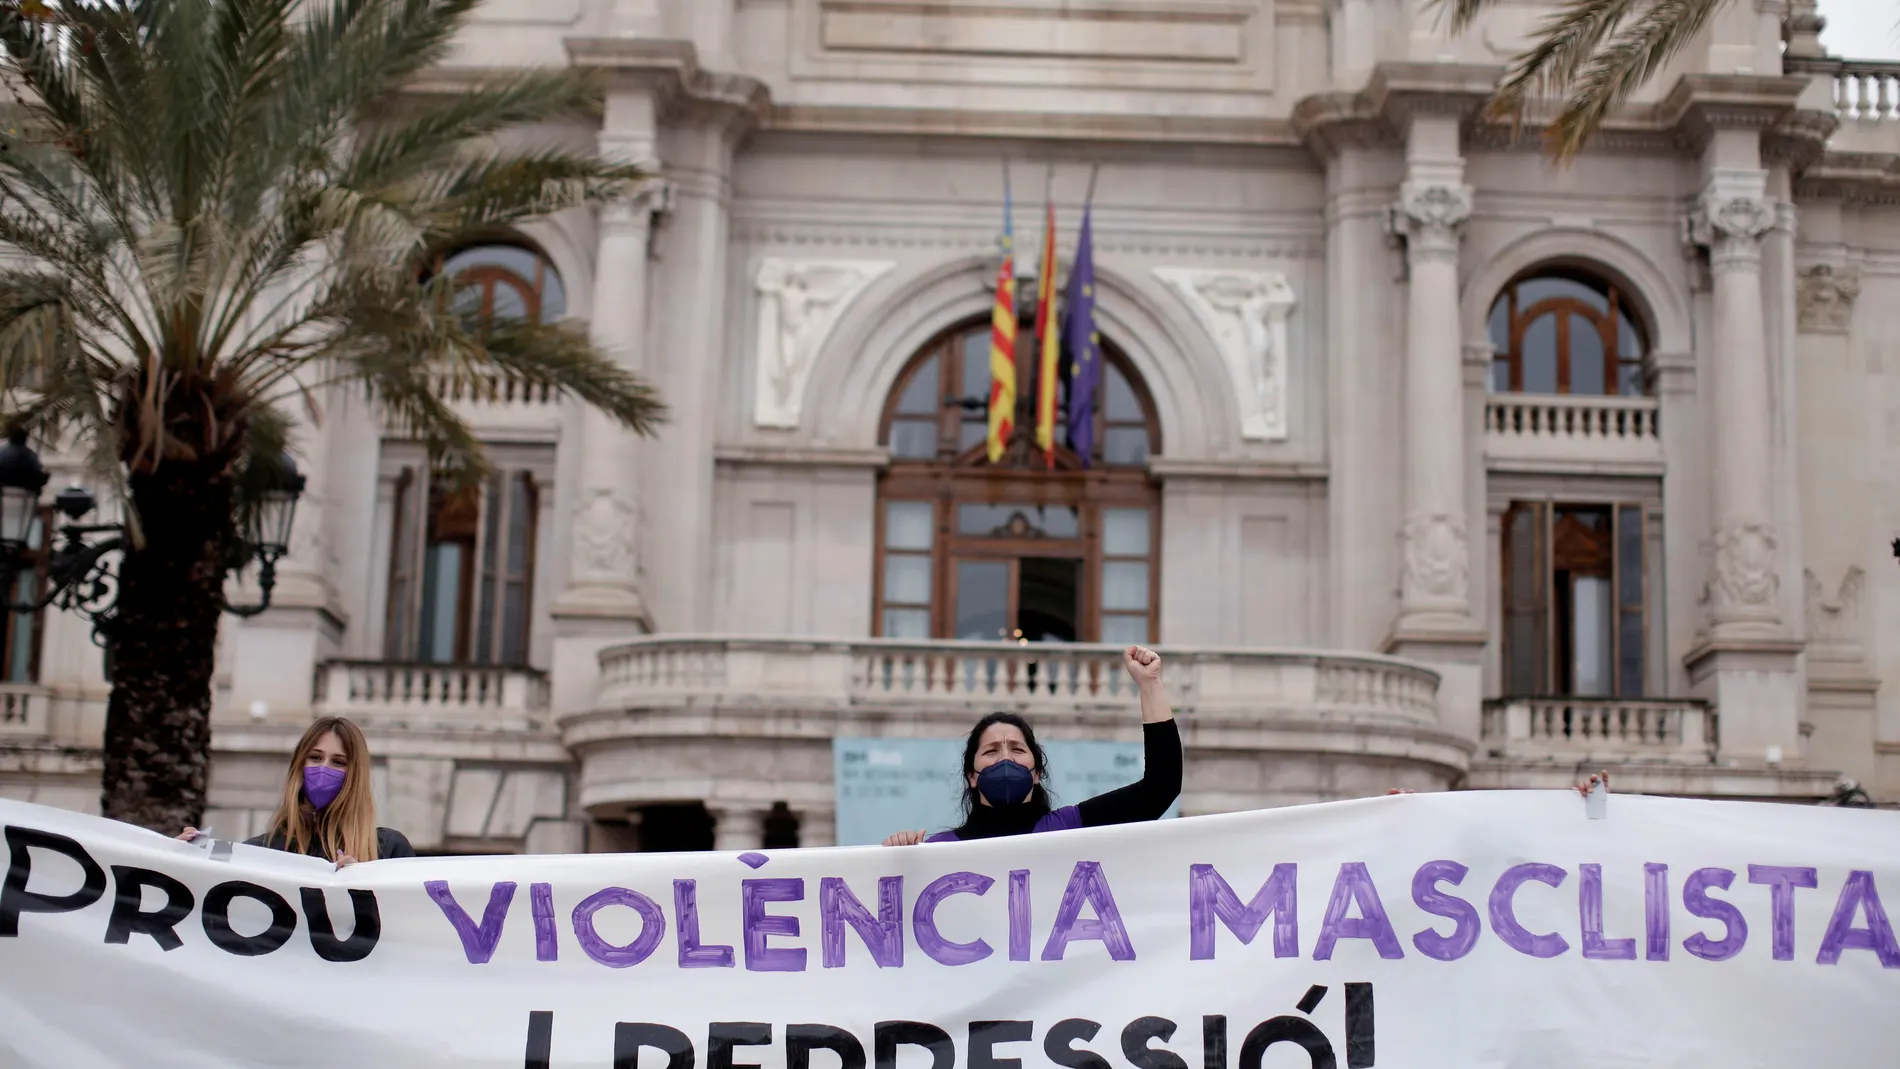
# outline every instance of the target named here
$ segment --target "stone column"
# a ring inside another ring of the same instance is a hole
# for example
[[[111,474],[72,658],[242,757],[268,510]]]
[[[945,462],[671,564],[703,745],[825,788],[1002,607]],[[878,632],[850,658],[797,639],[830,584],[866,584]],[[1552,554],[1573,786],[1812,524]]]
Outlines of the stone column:
[[[1394,229],[1405,238],[1409,274],[1404,373],[1404,435],[1405,515],[1402,535],[1401,630],[1469,625],[1469,552],[1465,520],[1465,444],[1462,345],[1458,315],[1458,257],[1461,228],[1471,213],[1471,188],[1456,181],[1457,174],[1408,177],[1393,212]]]
[[[1407,277],[1400,465],[1404,480],[1404,511],[1400,532],[1400,601],[1398,617],[1386,647],[1389,652],[1428,662],[1440,672],[1439,705],[1441,726],[1476,741],[1481,727],[1482,654],[1488,635],[1471,614],[1470,498],[1467,493],[1468,453],[1475,440],[1467,424],[1464,347],[1459,314],[1458,260],[1463,228],[1472,213],[1473,189],[1464,183],[1459,120],[1455,115],[1413,115],[1408,133],[1406,174],[1389,216],[1392,232],[1405,241]]]
[[[1709,409],[1713,426],[1713,558],[1708,582],[1712,616],[1711,637],[1773,637],[1779,634],[1777,532],[1773,521],[1770,380],[1764,334],[1761,239],[1774,222],[1774,211],[1761,193],[1762,181],[1733,180],[1713,183],[1699,200],[1688,223],[1691,240],[1709,250],[1712,291],[1711,350],[1715,358],[1709,381]]]
[[[765,811],[754,804],[709,804],[707,808],[715,819],[714,849],[720,851],[758,850],[763,847]]]
[[[641,443],[639,437],[594,408],[573,402],[576,410],[564,424],[562,450],[573,450],[573,462],[562,466],[576,487],[570,499],[566,583],[550,609],[555,625],[551,670],[553,711],[559,716],[590,709],[598,673],[597,657],[601,647],[652,630],[641,587],[640,492]],[[600,209],[589,334],[601,350],[624,367],[643,376],[648,373],[648,264],[653,215],[667,204],[667,186],[654,178]],[[639,164],[656,173],[654,103],[648,90],[610,93],[599,143],[602,156]]]

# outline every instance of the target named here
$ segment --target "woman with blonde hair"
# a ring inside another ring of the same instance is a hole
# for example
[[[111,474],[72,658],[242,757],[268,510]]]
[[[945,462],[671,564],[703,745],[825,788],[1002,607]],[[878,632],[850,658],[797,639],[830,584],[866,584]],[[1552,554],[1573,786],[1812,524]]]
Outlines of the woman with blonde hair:
[[[282,794],[268,831],[246,843],[279,850],[302,853],[335,861],[339,867],[363,861],[416,856],[413,848],[402,832],[377,826],[371,786],[371,761],[367,742],[360,728],[344,717],[324,717],[310,723],[291,756]],[[201,834],[196,828],[186,828],[179,838],[190,840]]]

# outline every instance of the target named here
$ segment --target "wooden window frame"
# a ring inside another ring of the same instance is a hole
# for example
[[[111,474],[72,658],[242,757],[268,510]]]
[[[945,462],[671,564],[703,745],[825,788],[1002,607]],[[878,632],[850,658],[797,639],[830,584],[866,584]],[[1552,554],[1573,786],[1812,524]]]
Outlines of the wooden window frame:
[[[1621,319],[1628,318],[1636,332],[1638,345],[1644,351],[1633,362],[1645,361],[1649,349],[1641,321],[1634,308],[1625,307],[1624,294],[1618,285],[1588,272],[1541,270],[1515,278],[1492,304],[1505,301],[1508,350],[1494,356],[1508,365],[1507,392],[1523,393],[1525,364],[1523,344],[1526,330],[1547,314],[1555,317],[1556,374],[1556,395],[1619,397],[1623,364],[1627,362],[1621,353]],[[1571,329],[1579,318],[1595,329],[1602,344],[1605,380],[1599,392],[1577,393],[1571,380],[1570,355]],[[1525,309],[1520,308],[1520,288],[1526,284],[1547,279],[1560,279],[1595,288],[1606,297],[1608,311],[1600,311],[1579,298],[1559,295],[1545,298]]]
[[[25,679],[5,681],[13,685],[37,684],[40,680],[42,651],[44,642],[46,610],[42,608],[29,614],[6,612],[4,626],[0,628],[0,656],[6,659],[0,666],[0,680],[4,680],[5,672],[11,668],[11,654],[17,629],[25,621],[31,621],[32,633]],[[41,537],[37,548],[24,549],[19,553],[31,566],[32,583],[26,596],[36,601],[46,592],[53,545],[58,534],[57,517],[53,508],[43,506],[39,511]],[[18,579],[30,573],[24,568],[15,573],[15,588],[5,591],[8,601],[16,599]]]
[[[484,482],[466,489],[476,497],[472,535],[459,541],[467,547],[457,580],[458,604],[451,658],[443,664],[527,667],[532,657],[535,577],[539,564],[539,510],[545,487],[530,467],[506,467]],[[446,539],[436,539],[439,488],[428,471],[407,465],[397,474],[385,625],[385,659],[397,662],[422,662],[423,581],[430,547]],[[521,578],[523,605],[519,660],[503,659],[506,589],[512,574],[507,567],[510,490],[516,481],[525,481],[528,518],[524,531],[525,547]],[[489,518],[495,508],[501,509],[496,522],[500,543],[495,549],[495,570],[488,650],[477,649],[482,609],[480,590],[487,559]]]
[[[1640,699],[1650,693],[1651,658],[1649,649],[1654,616],[1650,604],[1652,556],[1648,535],[1654,522],[1650,509],[1639,501],[1620,498],[1606,501],[1566,501],[1528,500],[1510,502],[1502,517],[1500,588],[1502,611],[1500,688],[1507,698],[1577,697],[1610,700]],[[1568,510],[1600,510],[1609,516],[1611,632],[1609,659],[1611,694],[1590,696],[1562,693],[1556,682],[1564,672],[1559,659],[1568,652],[1558,640],[1561,628],[1554,585],[1556,567],[1554,542],[1560,514]],[[1524,511],[1532,514],[1533,591],[1534,613],[1541,618],[1536,685],[1530,693],[1518,693],[1514,681],[1515,654],[1513,636],[1515,554],[1521,550],[1512,532],[1513,518]],[[1637,597],[1633,609],[1624,598],[1624,583],[1631,563],[1622,549],[1624,526],[1632,509],[1637,523]],[[1637,616],[1637,646],[1641,659],[1638,679],[1632,684],[1622,674],[1626,658],[1624,622],[1629,615]]]
[[[885,602],[887,504],[900,500],[932,503],[930,641],[955,638],[955,562],[962,559],[1000,559],[1017,562],[1030,556],[1081,560],[1083,572],[1077,609],[1078,642],[1100,641],[1102,617],[1102,511],[1111,508],[1144,508],[1149,516],[1147,636],[1153,642],[1159,633],[1161,502],[1158,484],[1145,465],[1108,465],[1100,459],[1111,423],[1103,402],[1096,407],[1095,463],[1085,470],[1075,454],[1059,445],[1054,470],[1043,467],[1040,451],[1026,455],[1020,447],[995,467],[988,463],[984,443],[959,447],[964,410],[952,404],[941,405],[934,416],[937,450],[930,459],[893,457],[878,483],[872,599],[872,634],[883,637],[885,609],[916,609],[924,606]],[[960,392],[962,347],[966,336],[988,332],[988,319],[969,321],[936,336],[912,357],[889,391],[881,417],[879,442],[889,444],[893,422],[922,416],[897,412],[918,371],[934,358],[935,397],[954,400]],[[1072,538],[1016,538],[959,534],[956,507],[961,504],[1005,504],[1076,509],[1078,534]],[[1123,376],[1142,411],[1150,458],[1160,453],[1160,433],[1154,403],[1142,381],[1118,350],[1104,343],[1104,358]],[[1018,444],[1033,437],[1033,389],[1026,387],[1019,399]],[[1016,583],[1010,583],[1008,620],[1019,624]],[[1011,576],[1019,575],[1020,563],[1011,563]],[[897,550],[898,554],[921,556],[921,551]]]

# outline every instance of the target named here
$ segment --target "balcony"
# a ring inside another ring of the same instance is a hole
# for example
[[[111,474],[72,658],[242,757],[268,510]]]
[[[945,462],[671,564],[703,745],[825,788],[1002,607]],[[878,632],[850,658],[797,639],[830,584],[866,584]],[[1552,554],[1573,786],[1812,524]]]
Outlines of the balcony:
[[[831,740],[836,737],[957,738],[982,714],[1000,709],[1022,713],[1050,738],[1137,740],[1137,696],[1122,667],[1120,647],[867,639],[829,640],[666,635],[604,649],[595,709],[561,718],[562,739],[582,762],[582,805],[598,809],[660,801],[710,799],[756,788],[761,804],[775,799],[830,808]],[[1209,812],[1382,792],[1389,786],[1443,787],[1460,780],[1475,742],[1440,728],[1435,671],[1397,658],[1334,652],[1164,648],[1164,679],[1181,720],[1190,765],[1184,812]]]
[[[1552,761],[1566,764],[1656,762],[1679,764],[1707,764],[1715,760],[1715,715],[1699,701],[1586,698],[1525,698],[1490,701],[1485,704],[1482,731],[1483,748],[1494,756],[1507,759]]]
[[[48,696],[43,688],[32,684],[0,684],[0,736],[44,736],[49,732],[48,715]]]
[[[1485,456],[1492,469],[1540,472],[1570,471],[1654,475],[1664,471],[1664,450],[1660,432],[1659,403],[1655,398],[1524,394],[1491,394],[1487,399],[1484,416]]]
[[[481,437],[520,441],[553,441],[558,437],[562,405],[559,391],[545,384],[530,384],[493,372],[452,371],[446,368],[432,368],[428,376],[434,393],[443,400]]]
[[[328,661],[317,668],[314,705],[317,715],[345,716],[362,724],[386,729],[521,732],[547,728],[548,690],[545,674],[535,669],[471,665],[417,664],[376,661]]]
[[[1809,108],[1831,108],[1840,124],[1827,145],[1833,153],[1882,155],[1900,152],[1900,62],[1844,59],[1838,57],[1788,58],[1783,64],[1788,73],[1808,75],[1814,81],[1801,106]]]

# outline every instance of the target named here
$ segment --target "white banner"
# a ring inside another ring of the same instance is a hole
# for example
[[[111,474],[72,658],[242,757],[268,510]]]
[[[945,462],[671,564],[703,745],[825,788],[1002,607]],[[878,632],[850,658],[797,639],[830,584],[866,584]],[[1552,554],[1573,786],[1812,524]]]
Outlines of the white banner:
[[[1572,793],[1514,792],[1415,795],[961,844],[754,853],[479,857],[383,861],[335,871],[320,861],[226,843],[202,846],[63,811],[0,800],[8,867],[0,892],[0,1064],[14,1069],[335,1067],[597,1069],[1492,1069],[1886,1067],[1900,1059],[1900,950],[1882,896],[1900,898],[1900,813],[1613,796],[1601,821]]]

